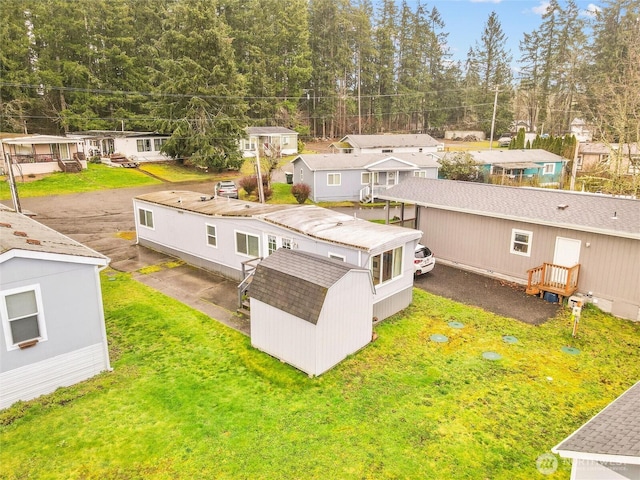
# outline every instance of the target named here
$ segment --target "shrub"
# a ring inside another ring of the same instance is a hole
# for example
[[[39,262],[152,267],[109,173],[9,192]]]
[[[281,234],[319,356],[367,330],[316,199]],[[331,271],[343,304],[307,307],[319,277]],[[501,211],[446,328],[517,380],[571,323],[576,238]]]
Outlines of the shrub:
[[[273,191],[270,186],[264,185],[263,184],[263,189],[264,199],[265,201],[269,200],[272,196],[273,195]]]
[[[303,204],[309,198],[311,190],[309,185],[304,183],[297,183],[292,186],[291,191],[292,194],[296,199],[299,204]]]
[[[254,175],[248,176],[242,177],[239,181],[239,186],[245,191],[247,195],[251,195],[255,191],[257,190],[257,177]]]

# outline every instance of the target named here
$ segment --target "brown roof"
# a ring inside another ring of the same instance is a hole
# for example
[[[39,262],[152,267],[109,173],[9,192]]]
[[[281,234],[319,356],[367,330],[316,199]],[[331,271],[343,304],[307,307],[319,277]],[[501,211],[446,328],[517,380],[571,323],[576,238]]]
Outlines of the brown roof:
[[[342,261],[328,258],[315,254],[298,250],[291,250],[281,248],[260,262],[249,287],[249,295],[253,298],[313,324],[317,324],[327,294],[330,288],[350,271],[363,271],[368,272],[368,270]]]
[[[35,254],[58,254],[73,257],[81,257],[93,259],[95,264],[100,265],[108,264],[109,259],[103,255],[64,235],[22,214],[0,208],[0,257],[9,252],[31,252]]]

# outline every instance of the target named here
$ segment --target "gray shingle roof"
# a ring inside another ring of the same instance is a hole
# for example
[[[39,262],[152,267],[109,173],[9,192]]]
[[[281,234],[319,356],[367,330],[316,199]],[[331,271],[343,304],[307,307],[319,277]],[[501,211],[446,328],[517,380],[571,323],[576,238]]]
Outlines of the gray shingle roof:
[[[538,224],[550,225],[577,230],[636,239],[640,239],[640,200],[557,190],[514,187],[469,182],[415,178],[410,178],[378,195],[383,199],[408,203],[416,203],[423,206]]]
[[[327,258],[311,253],[298,250],[279,249],[259,263],[249,287],[249,296],[313,324],[317,324],[328,290],[351,270],[367,271],[367,270],[341,261]]]
[[[572,457],[572,452],[577,453],[613,456],[635,457],[636,461],[627,458],[624,463],[640,464],[640,382],[638,382],[570,436],[552,450],[568,457]]]
[[[417,147],[437,146],[441,144],[428,134],[389,134],[387,135],[384,134],[380,135],[347,135],[339,141],[346,142],[357,148],[384,148]]]
[[[283,134],[297,134],[297,132],[293,130],[289,129],[285,127],[274,126],[266,127],[247,127],[247,132],[251,135],[262,135]]]
[[[378,153],[356,154],[336,153],[334,154],[300,154],[294,161],[303,161],[312,171],[335,170],[359,170],[368,169],[375,170],[378,162],[388,165],[388,169],[398,168],[403,169],[434,168],[438,168],[439,164],[434,156],[428,153]]]
[[[0,208],[0,256],[10,251],[21,252],[32,252],[36,254],[48,253],[95,259],[95,263],[99,265],[105,265],[109,262],[107,257],[58,232],[22,214]]]
[[[295,205],[263,204],[219,197],[215,199],[205,195],[205,202],[200,199],[204,196],[200,193],[185,191],[162,191],[136,196],[137,199],[182,210],[195,212],[214,217],[253,217],[310,237],[367,251],[384,248],[389,244],[396,246],[401,242],[421,238],[421,232],[413,229],[374,223],[345,214],[313,205]]]

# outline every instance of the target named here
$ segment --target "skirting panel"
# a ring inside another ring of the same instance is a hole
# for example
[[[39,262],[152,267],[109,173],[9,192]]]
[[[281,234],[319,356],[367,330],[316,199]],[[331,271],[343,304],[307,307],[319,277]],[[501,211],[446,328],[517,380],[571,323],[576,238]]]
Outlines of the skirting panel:
[[[413,286],[406,288],[406,289],[392,295],[378,302],[373,304],[373,314],[377,321],[383,320],[390,316],[395,314],[409,306],[412,302]]]
[[[6,372],[0,374],[0,409],[4,409],[19,400],[29,400],[44,394],[50,393],[60,387],[73,385],[89,378],[107,369],[108,365],[105,356],[105,346],[100,343],[78,350]]]

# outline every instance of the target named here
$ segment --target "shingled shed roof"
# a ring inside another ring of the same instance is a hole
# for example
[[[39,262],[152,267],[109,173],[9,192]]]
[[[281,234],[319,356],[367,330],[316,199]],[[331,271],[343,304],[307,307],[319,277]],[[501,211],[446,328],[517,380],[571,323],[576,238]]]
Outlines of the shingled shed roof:
[[[600,461],[604,461],[640,464],[640,382],[638,382],[560,444],[554,447],[553,451],[570,458],[586,458],[584,454],[598,456]]]
[[[554,226],[576,230],[635,239],[640,239],[640,201],[634,199],[556,190],[503,186],[470,182],[416,178],[409,178],[379,194],[381,199],[406,203],[416,203],[421,206],[504,219]]]
[[[298,250],[290,250],[281,248],[259,263],[249,287],[249,296],[255,299],[313,324],[317,324],[328,290],[349,272],[355,270],[369,272],[366,269],[337,260],[331,259],[315,254]]]
[[[80,257],[91,259],[91,263],[95,263],[99,265],[104,265],[108,264],[108,258],[101,254],[64,235],[41,224],[24,215],[2,208],[0,212],[0,260],[4,258],[6,253],[15,256],[23,256],[43,254],[55,254],[66,255],[73,259]]]

